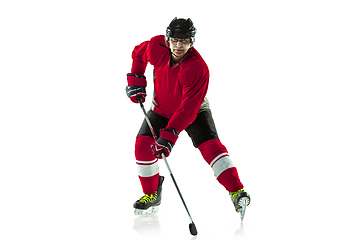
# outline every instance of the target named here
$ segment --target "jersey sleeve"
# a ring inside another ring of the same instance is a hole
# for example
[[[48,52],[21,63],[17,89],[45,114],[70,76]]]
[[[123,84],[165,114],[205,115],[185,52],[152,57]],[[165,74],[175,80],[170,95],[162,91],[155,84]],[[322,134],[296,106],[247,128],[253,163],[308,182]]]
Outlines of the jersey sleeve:
[[[144,75],[148,62],[150,61],[149,50],[150,41],[146,41],[135,47],[132,53],[132,59],[133,59],[131,71],[132,73],[136,73],[140,75]]]
[[[135,47],[132,53],[132,57],[133,61],[131,71],[132,73],[136,73],[142,75],[144,75],[148,62],[149,63],[153,65],[156,65],[163,55],[168,53],[166,48],[162,47],[161,44],[164,45],[165,43],[165,36],[161,35],[159,35],[150,39],[150,41],[146,41]]]
[[[171,118],[168,124],[167,128],[174,128],[177,132],[181,132],[191,124],[196,118],[199,111],[201,105],[206,95],[208,87],[209,81],[209,72],[207,66],[204,66],[201,70],[197,70],[198,68],[194,67],[194,71],[189,71],[186,75],[182,76],[182,82],[183,84],[182,89],[182,93],[183,97],[180,105]]]

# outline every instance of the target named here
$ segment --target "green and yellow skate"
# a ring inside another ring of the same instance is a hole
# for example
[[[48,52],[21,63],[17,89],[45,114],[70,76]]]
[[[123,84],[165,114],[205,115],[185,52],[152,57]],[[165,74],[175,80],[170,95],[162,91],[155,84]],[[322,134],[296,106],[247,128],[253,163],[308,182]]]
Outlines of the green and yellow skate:
[[[164,180],[164,176],[159,176],[159,180],[158,187],[154,194],[146,194],[134,203],[133,206],[135,209],[134,214],[137,215],[144,215],[148,214],[157,213],[159,209],[159,206],[161,202],[162,184]]]
[[[242,189],[239,190],[235,192],[230,192],[231,199],[234,205],[236,212],[240,213],[241,219],[241,221],[243,221],[245,214],[246,208],[250,203],[251,199],[249,194]]]

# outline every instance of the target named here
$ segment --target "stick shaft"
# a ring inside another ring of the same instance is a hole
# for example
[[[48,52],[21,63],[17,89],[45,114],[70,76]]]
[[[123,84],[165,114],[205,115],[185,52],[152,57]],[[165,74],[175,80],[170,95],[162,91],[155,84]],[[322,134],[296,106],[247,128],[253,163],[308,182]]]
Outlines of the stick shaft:
[[[146,112],[141,98],[137,99],[139,100],[140,105],[145,117],[145,119],[149,127],[155,141],[157,141],[157,138],[154,130],[150,121]]]
[[[179,188],[174,177],[170,167],[168,163],[164,153],[161,154],[163,155],[161,155],[169,172],[175,186],[180,197],[185,208],[187,212],[191,222],[193,223],[193,221],[188,209],[184,200],[181,193]],[[157,141],[157,138],[154,130],[146,112],[141,98],[137,99],[139,100],[140,105],[145,117],[145,119],[149,127],[155,141]]]

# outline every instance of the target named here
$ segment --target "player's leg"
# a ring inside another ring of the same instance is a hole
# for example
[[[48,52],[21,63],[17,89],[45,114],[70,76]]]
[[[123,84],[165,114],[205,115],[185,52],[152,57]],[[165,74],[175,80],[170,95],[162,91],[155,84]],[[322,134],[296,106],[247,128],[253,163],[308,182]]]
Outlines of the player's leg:
[[[220,142],[212,115],[209,109],[200,112],[195,120],[186,130],[192,140],[195,147],[199,149],[203,157],[213,170],[215,176],[220,184],[222,184],[230,194],[232,198],[236,211],[239,211],[239,202],[241,198],[248,195],[243,189],[244,187],[239,178],[237,170],[225,146]],[[249,200],[250,202],[250,195]]]
[[[159,169],[157,159],[153,155],[150,146],[154,141],[152,137],[144,135],[140,135],[136,137],[135,150],[135,154],[138,174],[143,190],[144,194],[153,194],[157,187],[157,183],[159,175]]]
[[[209,164],[213,171],[215,176],[219,182],[225,187],[227,191],[232,192],[239,191],[237,190],[243,189],[243,185],[240,180],[238,174],[237,170],[225,146],[221,143],[219,139],[211,139],[201,144],[198,148],[207,163]]]
[[[217,179],[229,192],[233,192],[242,189],[243,187],[242,183],[241,183],[235,166],[233,162],[230,158],[227,150],[224,145],[220,142],[212,115],[210,110],[204,110],[198,114],[196,119],[186,130],[192,140],[195,147],[199,149],[206,162],[208,163],[214,172],[214,174]]]
[[[144,196],[134,203],[135,214],[145,214],[155,212],[154,208],[149,209],[152,211],[145,211],[150,207],[160,204],[161,198],[161,185],[165,177],[159,176],[159,171],[158,160],[154,157],[150,146],[154,141],[150,130],[145,120],[144,120],[137,136],[135,146],[135,154],[137,166],[138,174],[144,194]],[[168,120],[160,115],[153,112],[149,110],[148,116],[152,124],[154,129],[157,134],[159,133],[160,129],[166,127]]]

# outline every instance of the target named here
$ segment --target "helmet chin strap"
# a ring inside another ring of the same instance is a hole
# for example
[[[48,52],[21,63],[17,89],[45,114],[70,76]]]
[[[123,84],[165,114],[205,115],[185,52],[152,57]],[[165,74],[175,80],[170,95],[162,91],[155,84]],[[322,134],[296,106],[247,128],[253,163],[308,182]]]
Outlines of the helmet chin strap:
[[[165,48],[169,51],[170,55],[174,55],[173,56],[177,57],[171,50],[169,47],[164,45],[160,43],[160,47],[161,46]]]

